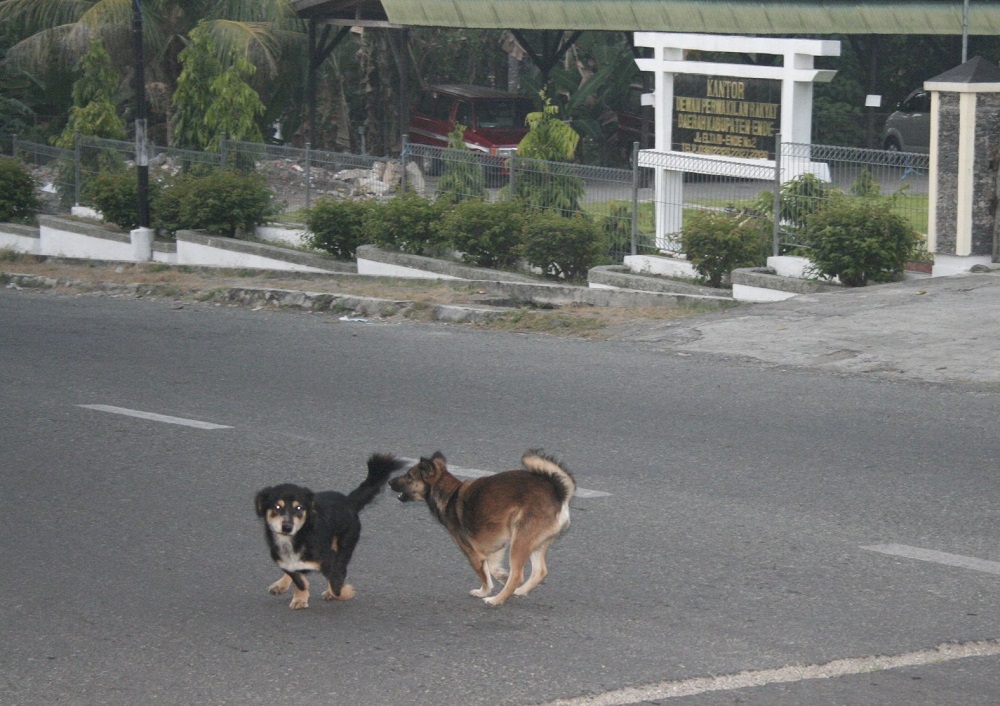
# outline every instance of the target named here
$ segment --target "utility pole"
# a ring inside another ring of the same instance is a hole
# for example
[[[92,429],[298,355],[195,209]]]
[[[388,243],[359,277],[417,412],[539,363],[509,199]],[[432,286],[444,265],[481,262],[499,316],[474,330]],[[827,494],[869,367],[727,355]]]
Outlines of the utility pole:
[[[970,0],[963,0],[962,27],[962,38],[961,61],[964,64],[968,59],[968,46],[969,24],[969,10]]]
[[[138,211],[138,224],[140,228],[150,228],[148,176],[148,158],[146,141],[147,121],[144,68],[143,24],[141,0],[133,0],[133,27],[135,74],[135,158],[137,171]]]

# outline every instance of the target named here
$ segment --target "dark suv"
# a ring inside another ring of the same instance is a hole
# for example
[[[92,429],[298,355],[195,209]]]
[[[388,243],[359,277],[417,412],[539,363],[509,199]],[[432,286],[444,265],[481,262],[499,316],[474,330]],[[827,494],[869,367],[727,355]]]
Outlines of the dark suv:
[[[439,147],[447,147],[449,134],[457,123],[466,127],[464,138],[466,145],[472,150],[499,157],[510,156],[528,131],[524,118],[535,109],[531,100],[491,88],[468,85],[454,84],[429,86],[412,104],[409,128],[409,142]]]
[[[887,118],[883,140],[883,148],[889,150],[925,154],[929,152],[931,107],[931,93],[922,89],[916,89],[898,105],[896,110]]]

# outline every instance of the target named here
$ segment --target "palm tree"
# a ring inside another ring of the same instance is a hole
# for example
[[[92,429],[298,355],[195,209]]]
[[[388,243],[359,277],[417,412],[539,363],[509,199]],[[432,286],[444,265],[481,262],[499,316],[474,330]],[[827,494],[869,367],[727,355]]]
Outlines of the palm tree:
[[[290,0],[270,2],[250,2],[235,0],[83,0],[74,3],[62,0],[0,0],[0,22],[21,39],[8,50],[5,64],[43,80],[54,63],[63,67],[73,66],[90,46],[92,37],[100,37],[104,42],[120,79],[120,98],[129,96],[134,66],[132,32],[133,11],[137,6],[143,14],[147,95],[155,124],[169,126],[171,100],[181,68],[178,56],[187,44],[189,32],[203,19],[222,61],[236,58],[248,61],[257,68],[254,85],[263,97],[270,97],[285,87],[299,84],[301,62],[287,58],[304,49],[306,36],[301,22],[296,19]]]

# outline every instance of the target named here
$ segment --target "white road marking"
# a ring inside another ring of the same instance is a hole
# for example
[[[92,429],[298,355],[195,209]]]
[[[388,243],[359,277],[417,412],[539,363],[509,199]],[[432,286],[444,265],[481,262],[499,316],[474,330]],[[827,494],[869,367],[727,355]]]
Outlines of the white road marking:
[[[453,475],[464,478],[478,478],[493,475],[495,472],[453,466],[449,464],[448,469]],[[607,492],[587,489],[578,487],[574,493],[574,497],[587,498],[609,497],[611,494]],[[403,459],[407,464],[414,464],[418,462],[418,459],[407,459]]]
[[[202,429],[214,430],[215,429],[228,429],[234,427],[195,420],[163,415],[107,405],[77,405],[83,408],[145,419],[155,421],[192,427]]]
[[[898,544],[880,544],[860,547],[863,549],[889,555],[929,562],[1000,575],[1000,562],[987,560]]]
[[[700,677],[616,690],[598,694],[548,702],[538,706],[620,706],[642,702],[769,685],[848,676],[916,666],[921,666],[977,657],[991,657],[1000,655],[1000,640],[983,640],[964,643],[946,643],[931,649],[890,656],[873,656],[841,659],[817,665],[795,665],[771,669],[746,671],[735,674],[710,677]]]

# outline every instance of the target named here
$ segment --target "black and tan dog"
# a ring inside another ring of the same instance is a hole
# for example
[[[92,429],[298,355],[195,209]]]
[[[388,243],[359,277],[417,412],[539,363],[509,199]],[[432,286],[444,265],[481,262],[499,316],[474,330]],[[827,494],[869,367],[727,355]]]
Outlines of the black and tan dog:
[[[425,500],[432,514],[445,526],[480,578],[481,587],[471,591],[471,595],[483,598],[488,605],[499,606],[512,595],[525,596],[547,575],[546,554],[548,547],[570,523],[569,503],[576,487],[573,477],[560,463],[538,451],[529,451],[522,458],[523,470],[507,471],[469,481],[460,481],[447,470],[445,457],[438,451],[430,458],[422,458],[403,475],[391,479],[389,485],[402,501]],[[492,598],[493,578],[506,581],[502,590]],[[504,547],[509,548],[509,573],[503,566]],[[530,557],[531,576],[524,582],[524,567]]]
[[[313,492],[305,487],[288,483],[265,488],[255,496],[256,514],[264,520],[265,535],[272,559],[286,573],[269,587],[269,592],[275,595],[285,593],[294,583],[294,591],[290,605],[292,609],[308,608],[309,586],[305,574],[311,571],[320,571],[328,581],[328,588],[322,595],[325,600],[350,600],[354,595],[353,587],[345,584],[347,568],[360,537],[361,527],[358,513],[376,497],[391,474],[405,466],[405,462],[386,454],[374,454],[368,459],[368,477],[354,490],[347,495],[334,491]]]

